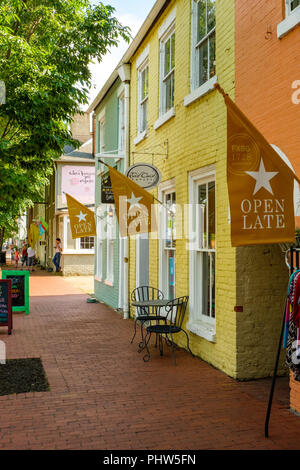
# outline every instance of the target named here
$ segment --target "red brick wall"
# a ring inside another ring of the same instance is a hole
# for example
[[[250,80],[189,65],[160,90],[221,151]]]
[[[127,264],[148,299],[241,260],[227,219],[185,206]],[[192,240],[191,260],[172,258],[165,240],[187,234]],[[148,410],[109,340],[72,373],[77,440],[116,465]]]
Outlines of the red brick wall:
[[[285,13],[283,0],[236,0],[236,99],[237,103],[250,119],[264,135],[270,143],[277,145],[287,156],[291,162],[298,176],[300,176],[300,104],[293,104],[292,95],[295,91],[292,87],[293,82],[300,79],[300,26],[294,29],[281,39],[277,39],[277,25],[283,20]],[[291,407],[300,413],[300,383],[291,380]]]

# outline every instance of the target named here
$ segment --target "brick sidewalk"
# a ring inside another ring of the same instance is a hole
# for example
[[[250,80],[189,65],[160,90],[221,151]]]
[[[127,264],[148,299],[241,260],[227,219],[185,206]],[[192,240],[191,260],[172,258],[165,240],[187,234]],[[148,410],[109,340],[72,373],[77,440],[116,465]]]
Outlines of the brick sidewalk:
[[[0,397],[0,449],[7,449],[236,449],[299,449],[300,418],[288,411],[288,381],[280,378],[271,418],[269,440],[264,439],[264,421],[270,380],[265,380],[247,383],[238,383],[197,358],[193,358],[183,350],[178,350],[176,354],[178,365],[174,368],[170,352],[166,350],[164,358],[151,346],[152,357],[150,363],[144,363],[137,351],[137,341],[131,346],[130,341],[133,328],[133,321],[124,321],[120,315],[102,304],[87,304],[85,295],[61,277],[33,274],[30,279],[31,311],[29,317],[22,313],[14,313],[14,330],[11,337],[7,337],[5,328],[0,328],[0,339],[6,341],[8,358],[41,357],[51,388],[50,392],[15,395]]]

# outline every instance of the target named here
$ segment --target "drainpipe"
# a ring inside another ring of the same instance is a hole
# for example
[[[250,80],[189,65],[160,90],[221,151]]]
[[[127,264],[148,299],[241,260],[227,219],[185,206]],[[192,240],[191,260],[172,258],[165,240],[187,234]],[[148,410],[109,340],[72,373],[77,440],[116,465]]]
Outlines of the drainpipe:
[[[122,64],[118,69],[118,73],[120,78],[124,84],[124,96],[125,130],[125,149],[124,170],[124,174],[129,166],[130,150],[130,74],[130,64]],[[128,273],[128,266],[129,244],[128,237],[124,238],[123,267],[123,280],[124,284],[123,289],[123,319],[129,319],[128,287],[129,282]]]

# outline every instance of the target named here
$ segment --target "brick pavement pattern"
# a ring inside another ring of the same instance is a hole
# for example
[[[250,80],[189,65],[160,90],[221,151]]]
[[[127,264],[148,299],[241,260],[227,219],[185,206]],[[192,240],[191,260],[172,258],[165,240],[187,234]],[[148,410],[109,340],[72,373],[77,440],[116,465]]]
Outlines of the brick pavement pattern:
[[[21,394],[0,397],[0,449],[7,449],[175,449],[299,449],[300,418],[290,412],[288,406],[288,383],[286,378],[280,379],[274,403],[270,426],[270,439],[264,439],[264,420],[270,381],[266,380],[244,383],[239,383],[197,358],[193,358],[184,350],[176,350],[177,366],[173,365],[170,349],[165,347],[165,354],[162,358],[151,344],[151,361],[145,364],[137,350],[138,339],[130,345],[134,322],[122,320],[121,315],[102,304],[87,304],[86,295],[59,276],[33,273],[30,279],[30,315],[14,313],[14,332],[9,338],[5,328],[0,328],[0,339],[7,344],[7,358],[41,357],[51,388],[50,392]]]

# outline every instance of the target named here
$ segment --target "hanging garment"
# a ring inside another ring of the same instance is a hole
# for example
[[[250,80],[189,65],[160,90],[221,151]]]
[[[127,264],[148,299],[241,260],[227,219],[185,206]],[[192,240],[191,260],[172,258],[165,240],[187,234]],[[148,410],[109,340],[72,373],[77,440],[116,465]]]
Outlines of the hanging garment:
[[[300,271],[297,271],[291,276],[289,285],[288,296],[286,307],[286,323],[285,327],[288,332],[288,337],[285,333],[285,341],[287,347],[286,356],[286,363],[294,375],[294,380],[300,381],[300,360],[298,343],[299,339],[299,330],[300,308]]]

